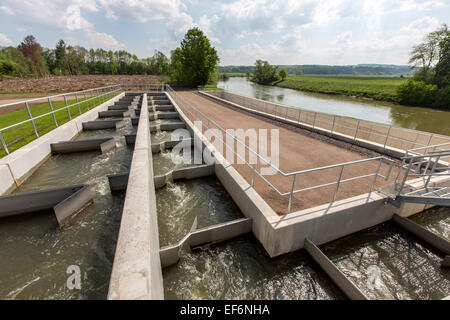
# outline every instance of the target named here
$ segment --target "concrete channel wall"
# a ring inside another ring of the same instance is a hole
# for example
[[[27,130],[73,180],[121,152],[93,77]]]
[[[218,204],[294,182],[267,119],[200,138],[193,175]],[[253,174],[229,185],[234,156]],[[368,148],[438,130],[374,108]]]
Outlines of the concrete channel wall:
[[[155,189],[153,175],[153,164],[151,146],[151,140],[148,110],[144,106],[140,115],[134,151],[130,170],[122,217],[111,277],[108,296],[108,300],[142,300],[164,299],[162,270],[159,252],[159,241]],[[147,107],[147,95],[143,94],[142,105]]]
[[[0,195],[4,195],[9,193],[22,184],[26,179],[32,175],[37,168],[51,156],[51,144],[70,140],[76,137],[82,130],[82,123],[88,121],[94,120],[98,118],[98,112],[108,110],[106,109],[124,96],[124,92],[83,114],[62,125],[46,134],[4,157],[0,161]]]
[[[222,156],[193,124],[176,103],[169,95],[170,99],[193,136],[196,148],[208,148],[217,160],[215,167],[215,173],[222,184],[246,217],[252,217],[252,231],[271,257],[277,256],[304,248],[306,238],[318,246],[351,234],[374,226],[390,220],[396,213],[402,216],[408,216],[422,211],[430,206],[411,204],[405,204],[399,209],[387,203],[387,196],[373,192],[368,202],[368,194],[365,194],[335,202],[332,207],[327,204],[299,211],[283,216],[279,216],[234,168]],[[446,185],[450,183],[449,179],[433,178],[430,186]],[[422,179],[417,179],[418,184]]]

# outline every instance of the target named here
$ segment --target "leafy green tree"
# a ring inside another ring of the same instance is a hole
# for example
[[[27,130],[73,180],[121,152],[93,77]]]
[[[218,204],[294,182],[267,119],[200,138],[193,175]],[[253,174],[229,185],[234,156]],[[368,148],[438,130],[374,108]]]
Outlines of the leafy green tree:
[[[288,74],[287,73],[286,69],[284,68],[280,70],[279,73],[279,77],[283,80],[285,80]]]
[[[257,60],[255,63],[255,69],[253,75],[252,81],[253,81],[260,84],[268,84],[279,79],[276,71],[276,67],[270,65],[267,61]]]
[[[216,67],[220,60],[214,47],[212,47],[209,40],[199,28],[193,28],[188,30],[184,38],[181,43],[181,46],[172,52],[171,58],[170,73],[171,80],[181,84],[191,86],[206,85],[211,79],[215,72]]]

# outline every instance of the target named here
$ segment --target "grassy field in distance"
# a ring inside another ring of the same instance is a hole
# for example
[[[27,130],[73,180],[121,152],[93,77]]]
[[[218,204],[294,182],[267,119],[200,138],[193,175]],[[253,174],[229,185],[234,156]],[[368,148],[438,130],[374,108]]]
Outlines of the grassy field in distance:
[[[396,102],[396,90],[399,85],[405,82],[407,78],[396,76],[369,76],[347,75],[289,75],[285,80],[274,82],[273,85],[281,87],[305,91],[330,94],[335,94],[368,98],[379,100]]]

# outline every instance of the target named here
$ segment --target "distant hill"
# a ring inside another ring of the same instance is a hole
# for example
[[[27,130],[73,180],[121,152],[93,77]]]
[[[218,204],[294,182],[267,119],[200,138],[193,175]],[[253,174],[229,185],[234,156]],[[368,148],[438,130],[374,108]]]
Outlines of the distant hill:
[[[318,65],[278,65],[278,69],[285,68],[289,74],[317,74],[323,75],[330,74],[353,75],[398,75],[402,74],[405,75],[412,74],[413,70],[409,66],[403,65],[373,64],[359,64],[357,65],[340,66]],[[255,66],[219,66],[217,69],[218,73],[244,73],[253,72]]]

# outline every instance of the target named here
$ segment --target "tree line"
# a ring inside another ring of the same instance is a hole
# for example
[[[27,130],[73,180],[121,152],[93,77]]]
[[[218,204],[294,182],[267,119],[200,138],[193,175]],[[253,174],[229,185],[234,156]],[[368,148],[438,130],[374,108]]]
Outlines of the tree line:
[[[67,44],[62,40],[58,41],[54,49],[44,48],[39,44],[34,36],[30,35],[25,38],[17,47],[0,47],[0,76],[15,77],[59,75],[79,75],[98,74],[121,75],[132,75],[136,74],[143,75],[147,74],[158,75],[168,74],[169,64],[169,60],[161,51],[155,51],[154,56],[142,59],[124,50],[115,51],[100,49],[87,49],[81,46],[72,46]]]
[[[403,84],[397,89],[398,101],[403,104],[419,106],[429,106],[450,109],[450,31],[445,23],[441,28],[428,34],[423,42],[413,48],[411,52],[409,63],[413,65],[418,69],[413,78],[408,80],[405,84]]]
[[[367,65],[334,66],[324,65],[275,65],[279,69],[286,69],[288,74],[297,75],[337,75],[335,74],[344,75],[397,75],[402,74],[407,75],[413,72],[409,66],[385,65],[378,65]],[[246,74],[254,72],[256,66],[219,66],[217,69],[218,73],[222,74],[227,73],[242,73]]]

